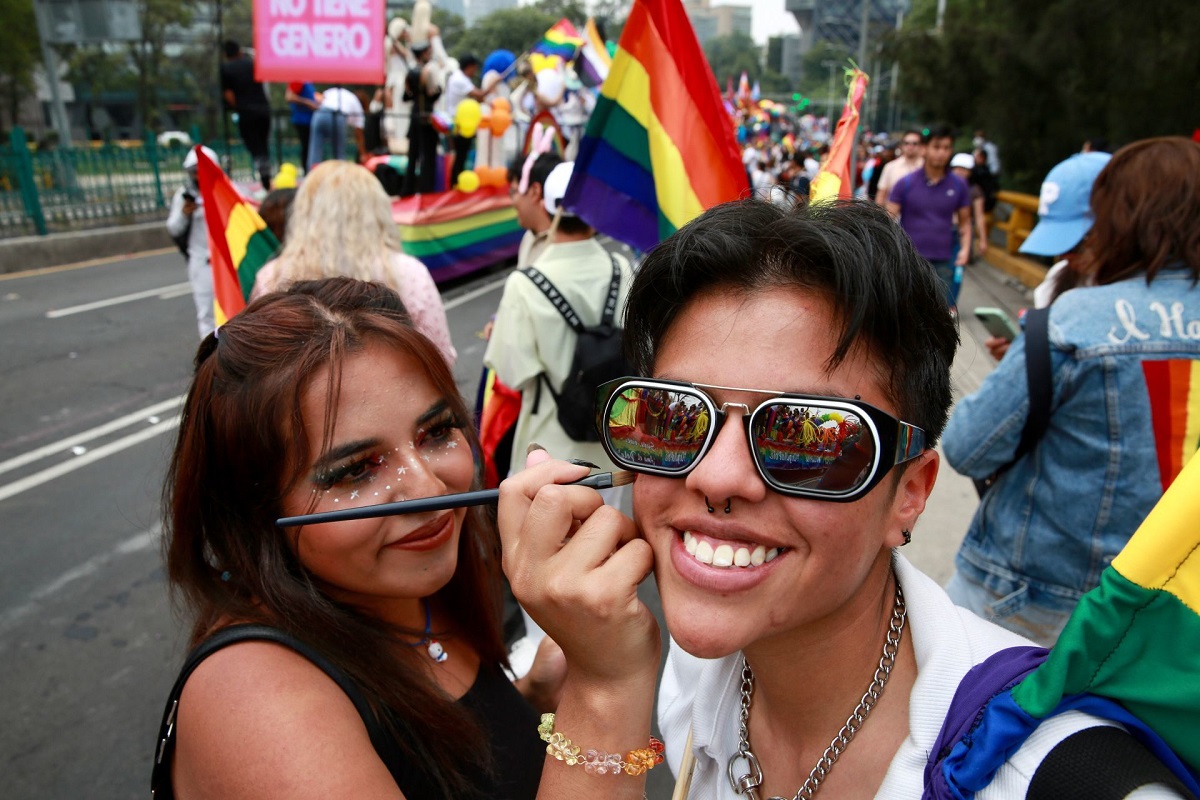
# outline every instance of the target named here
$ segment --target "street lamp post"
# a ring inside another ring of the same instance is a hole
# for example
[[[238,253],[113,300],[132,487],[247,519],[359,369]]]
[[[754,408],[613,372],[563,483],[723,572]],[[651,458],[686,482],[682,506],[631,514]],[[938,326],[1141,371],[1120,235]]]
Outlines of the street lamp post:
[[[821,63],[829,69],[829,86],[827,104],[828,111],[827,114],[832,120],[834,110],[835,96],[834,79],[835,71],[841,64],[835,60],[826,60]]]

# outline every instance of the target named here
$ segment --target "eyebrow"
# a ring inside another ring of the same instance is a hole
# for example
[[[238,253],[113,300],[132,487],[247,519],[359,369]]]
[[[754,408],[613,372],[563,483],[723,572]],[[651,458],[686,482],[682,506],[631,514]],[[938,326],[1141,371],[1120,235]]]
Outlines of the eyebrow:
[[[318,473],[329,468],[332,464],[357,453],[378,446],[382,441],[377,438],[372,438],[352,441],[334,447],[322,454],[312,465],[312,471]]]
[[[312,471],[319,473],[333,464],[356,453],[379,446],[383,441],[378,438],[369,438],[352,441],[333,447],[318,458],[312,466]],[[444,398],[438,400],[416,419],[416,427],[424,425],[442,415],[449,407],[447,402]]]
[[[449,407],[446,400],[443,398],[438,400],[416,420],[417,427],[419,427],[435,419],[443,414]]]

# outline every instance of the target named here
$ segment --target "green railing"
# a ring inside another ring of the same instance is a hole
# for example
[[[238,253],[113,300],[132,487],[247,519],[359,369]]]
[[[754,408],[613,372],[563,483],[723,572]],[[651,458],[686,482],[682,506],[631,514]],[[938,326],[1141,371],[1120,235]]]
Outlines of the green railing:
[[[162,147],[151,135],[143,142],[81,146],[43,151],[32,151],[22,128],[13,128],[9,144],[0,147],[0,238],[46,234],[164,219],[175,191],[184,184],[183,161],[188,149],[182,146]],[[257,182],[249,154],[241,143],[208,142],[235,182]],[[275,137],[272,142],[272,161],[276,166],[283,161],[300,162],[298,141]]]

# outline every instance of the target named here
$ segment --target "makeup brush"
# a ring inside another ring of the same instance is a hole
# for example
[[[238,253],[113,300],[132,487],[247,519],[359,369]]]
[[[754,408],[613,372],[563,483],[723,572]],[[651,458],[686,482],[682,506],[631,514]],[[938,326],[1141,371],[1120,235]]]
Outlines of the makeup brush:
[[[330,522],[355,520],[432,511],[440,511],[457,508],[495,503],[499,496],[498,488],[460,493],[386,503],[280,518],[275,523],[281,527],[289,527]],[[597,490],[626,485],[633,481],[635,474],[626,470],[613,473],[594,474],[567,485],[586,486]]]

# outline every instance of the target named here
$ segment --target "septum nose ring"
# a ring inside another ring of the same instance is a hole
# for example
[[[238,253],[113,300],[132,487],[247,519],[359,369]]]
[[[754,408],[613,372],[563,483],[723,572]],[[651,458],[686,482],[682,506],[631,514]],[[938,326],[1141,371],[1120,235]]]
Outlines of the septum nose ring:
[[[704,496],[707,513],[715,513],[715,508],[711,504],[707,496]],[[727,514],[731,513],[731,497],[727,498],[726,505],[723,511]]]

